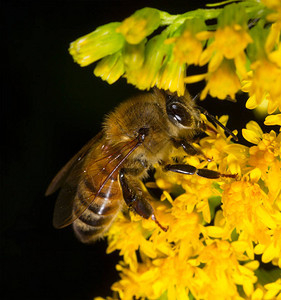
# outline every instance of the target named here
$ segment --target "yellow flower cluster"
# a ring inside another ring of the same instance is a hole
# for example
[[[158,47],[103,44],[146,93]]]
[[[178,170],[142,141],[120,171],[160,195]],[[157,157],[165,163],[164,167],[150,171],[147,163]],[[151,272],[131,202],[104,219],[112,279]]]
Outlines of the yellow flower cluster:
[[[281,149],[281,133],[277,134],[273,131],[264,134],[256,122],[250,121],[243,131],[244,138],[255,145],[248,147],[238,144],[234,144],[226,137],[221,129],[217,128],[218,133],[204,138],[200,142],[201,149],[214,160],[210,162],[200,160],[196,157],[186,157],[183,161],[199,168],[205,167],[225,173],[237,172],[238,179],[208,179],[197,176],[163,172],[160,168],[156,170],[155,179],[157,187],[163,190],[161,201],[155,201],[153,205],[162,224],[170,228],[164,233],[153,221],[131,214],[131,221],[121,213],[107,235],[109,244],[107,252],[119,250],[124,259],[117,266],[121,279],[112,285],[112,289],[122,299],[271,299],[281,299]],[[258,256],[261,256],[261,262],[273,266],[276,273],[275,280],[265,285],[261,280]],[[219,120],[225,124],[228,118],[224,116]],[[151,182],[148,186],[154,187]]]
[[[234,3],[227,5],[222,9],[201,9],[174,16],[162,11],[147,7],[139,10],[122,22],[110,23],[97,28],[94,32],[80,38],[72,43],[70,47],[70,52],[76,62],[84,66],[99,60],[93,73],[112,84],[121,77],[126,78],[128,82],[143,90],[156,86],[183,95],[185,90],[185,84],[205,80],[207,85],[202,92],[201,99],[205,98],[208,93],[212,96],[221,99],[228,97],[235,98],[235,94],[241,89],[250,95],[246,105],[250,109],[256,108],[264,100],[268,101],[268,112],[273,113],[277,108],[281,109],[281,50],[280,41],[281,19],[281,2],[277,0],[245,0],[240,3]],[[208,65],[208,73],[195,75],[186,74],[190,65],[201,66]],[[211,19],[217,19],[217,25],[207,26],[205,22]],[[163,31],[149,39],[155,30],[163,27]]]
[[[250,121],[242,131],[243,138],[254,145],[250,147],[232,143],[230,137],[226,138],[220,127],[215,132],[200,140],[199,145],[203,151],[212,161],[202,160],[197,157],[184,157],[180,151],[174,154],[183,157],[183,162],[199,168],[207,168],[225,174],[237,174],[237,178],[208,179],[197,176],[183,175],[156,169],[155,182],[147,183],[147,188],[159,187],[162,191],[161,199],[152,204],[162,225],[169,227],[167,232],[162,231],[154,222],[130,213],[130,217],[120,214],[107,234],[108,244],[108,253],[118,250],[123,259],[117,266],[121,279],[113,285],[114,299],[256,299],[281,299],[281,133],[273,130],[265,134],[256,122]],[[111,84],[121,77],[142,90],[156,86],[161,89],[177,91],[179,95],[184,94],[185,84],[205,80],[207,84],[199,97],[203,99],[209,94],[220,99],[235,98],[235,94],[241,90],[250,94],[245,106],[252,110],[264,101],[268,101],[268,114],[264,124],[281,126],[281,114],[272,114],[281,109],[281,0],[246,0],[216,9],[201,9],[174,16],[154,8],[145,8],[137,11],[124,21],[107,24],[71,44],[70,53],[82,67],[99,60],[93,73]],[[188,72],[189,65],[206,66],[207,73],[191,76]],[[210,19],[217,19],[216,25],[206,25]],[[223,116],[219,121],[225,125],[229,117]],[[157,28],[159,34],[151,36]]]

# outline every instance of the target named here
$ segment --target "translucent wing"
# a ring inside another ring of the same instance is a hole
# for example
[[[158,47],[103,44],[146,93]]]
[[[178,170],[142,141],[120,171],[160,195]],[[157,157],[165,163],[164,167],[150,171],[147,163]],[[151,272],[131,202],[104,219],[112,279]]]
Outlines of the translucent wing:
[[[140,144],[135,140],[125,143],[121,143],[113,147],[109,145],[107,140],[101,135],[92,140],[85,146],[82,149],[58,174],[54,179],[47,190],[47,194],[54,192],[57,188],[62,187],[55,205],[53,224],[55,228],[62,228],[69,225],[77,219],[91,204],[100,195],[110,193],[111,183],[109,182],[117,180],[118,171],[128,157]]]
[[[48,196],[57,191],[62,185],[65,181],[67,177],[74,167],[78,165],[79,163],[85,156],[93,146],[96,143],[100,140],[102,136],[102,132],[98,134],[87,143],[75,156],[71,158],[68,162],[57,174],[53,179],[49,185],[45,193],[45,196]]]

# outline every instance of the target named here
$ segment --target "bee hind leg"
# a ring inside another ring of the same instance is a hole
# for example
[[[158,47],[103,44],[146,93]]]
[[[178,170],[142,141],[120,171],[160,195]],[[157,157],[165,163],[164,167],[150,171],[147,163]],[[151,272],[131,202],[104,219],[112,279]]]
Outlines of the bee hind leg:
[[[211,179],[216,179],[221,177],[236,178],[237,178],[237,174],[223,174],[219,172],[213,170],[205,169],[198,169],[195,167],[191,165],[185,164],[169,164],[164,167],[164,171],[170,171],[187,175],[191,175],[195,174],[199,176]]]
[[[122,190],[124,200],[127,205],[131,209],[136,213],[146,219],[151,218],[162,230],[166,232],[168,228],[161,225],[157,219],[155,215],[153,207],[150,204],[145,198],[151,198],[148,193],[146,193],[142,190],[140,182],[132,176],[130,176],[130,180],[127,179],[124,170],[120,170],[119,174],[119,178]]]

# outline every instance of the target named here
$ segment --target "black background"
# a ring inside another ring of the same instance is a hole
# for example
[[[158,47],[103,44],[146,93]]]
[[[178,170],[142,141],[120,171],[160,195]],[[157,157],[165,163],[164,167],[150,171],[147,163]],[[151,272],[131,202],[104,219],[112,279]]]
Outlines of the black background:
[[[69,43],[77,38],[94,30],[97,26],[113,21],[121,21],[136,10],[145,6],[154,7],[174,13],[182,13],[202,4],[202,1],[78,1],[1,1],[2,41],[2,72],[1,112],[4,130],[2,130],[1,181],[1,279],[3,285],[0,299],[60,299],[91,299],[95,296],[105,296],[110,294],[110,285],[119,278],[114,266],[119,258],[117,253],[105,255],[106,244],[103,240],[91,246],[84,245],[77,241],[70,227],[62,230],[55,230],[52,226],[52,216],[56,195],[45,198],[44,193],[48,184],[60,167],[92,137],[99,132],[103,115],[123,100],[137,91],[131,86],[127,85],[124,78],[111,86],[92,75],[93,65],[83,68],[74,63],[68,52]],[[244,126],[252,113],[241,110],[235,113],[235,108],[242,105],[227,102],[206,100],[203,104],[211,113],[220,115],[220,111],[232,113],[229,128],[238,128]]]

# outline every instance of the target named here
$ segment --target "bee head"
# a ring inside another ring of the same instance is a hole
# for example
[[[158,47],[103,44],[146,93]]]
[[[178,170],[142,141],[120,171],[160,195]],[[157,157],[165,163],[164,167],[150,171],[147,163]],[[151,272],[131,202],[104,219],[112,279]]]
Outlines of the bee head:
[[[210,114],[203,108],[195,104],[195,98],[192,100],[190,96],[187,91],[184,96],[179,97],[176,93],[172,93],[168,91],[164,92],[166,103],[166,110],[169,120],[175,125],[179,128],[190,130],[195,134],[201,131],[206,131],[206,127],[209,127],[201,120],[200,113],[205,115],[215,123],[225,130],[224,131],[233,137],[237,141],[238,139],[236,135],[234,134],[213,116]]]

